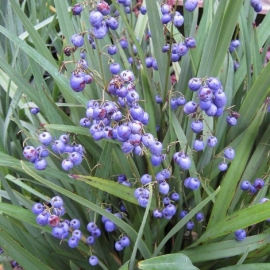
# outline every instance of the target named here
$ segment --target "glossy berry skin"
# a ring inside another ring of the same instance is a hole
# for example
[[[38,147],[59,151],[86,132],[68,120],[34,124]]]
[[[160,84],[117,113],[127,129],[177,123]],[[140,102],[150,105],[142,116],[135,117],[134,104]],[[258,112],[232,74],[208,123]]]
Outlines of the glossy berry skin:
[[[55,140],[52,144],[52,149],[54,153],[58,154],[62,154],[64,152],[65,148],[65,144],[60,140]]]
[[[184,17],[182,15],[178,15],[173,17],[173,22],[174,26],[179,27],[183,25],[184,23]]]
[[[36,215],[37,215],[43,212],[45,208],[45,206],[43,204],[39,203],[35,203],[32,207],[32,212]]]
[[[157,209],[156,208],[153,212],[153,217],[158,219],[162,218],[162,212]]]
[[[106,24],[110,29],[115,30],[117,29],[119,24],[118,25],[118,21],[113,17],[108,18],[106,20]]]
[[[96,266],[97,265],[99,261],[97,257],[93,255],[89,258],[89,264],[92,266]]]
[[[254,187],[258,190],[262,189],[264,186],[264,180],[260,178],[259,178],[255,179],[255,180],[253,184]]]
[[[191,128],[194,133],[200,133],[202,131],[204,126],[203,127],[203,122],[199,120],[196,120],[191,123]]]
[[[101,25],[103,18],[103,16],[101,12],[97,10],[94,10],[90,12],[89,17],[90,24],[95,27],[99,27]]]
[[[44,226],[48,224],[48,219],[50,215],[50,213],[48,212],[43,211],[43,212],[37,215],[36,220],[37,224],[42,225],[40,226]]]
[[[115,223],[111,222],[113,221],[107,220],[104,225],[105,226],[105,230],[108,232],[111,232],[115,230],[116,228],[116,227]]]
[[[207,84],[210,89],[215,90],[219,90],[217,89],[221,88],[221,82],[219,81],[220,80],[214,77],[211,77],[207,79]]]
[[[171,199],[176,202],[176,201],[180,200],[180,195],[178,193],[174,192],[171,194]]]
[[[130,241],[129,237],[125,236],[121,238],[120,241],[121,245],[124,247],[128,247],[130,245]]]
[[[207,141],[207,145],[210,147],[215,147],[215,146],[217,143],[217,138],[214,136],[212,135],[208,137]]]
[[[192,101],[187,102],[184,106],[184,113],[186,114],[190,114],[196,112],[198,105],[198,104]]]
[[[218,167],[220,171],[226,171],[228,167],[228,165],[224,162],[220,162],[222,163],[219,163]]]
[[[184,182],[184,186],[189,189],[194,190],[196,190],[200,187],[200,183],[199,179],[191,177],[189,177],[185,179]]]
[[[86,244],[91,246],[94,245],[95,241],[95,238],[92,236],[90,236],[86,238]]]
[[[72,160],[70,159],[64,159],[62,162],[62,169],[66,171],[71,170],[74,166],[74,164]]]
[[[188,213],[186,210],[182,210],[180,213],[179,217],[181,218],[181,219],[185,217]]]
[[[97,10],[102,13],[102,15],[106,16],[106,15],[110,14],[111,9],[108,3],[104,1],[99,1],[101,2],[97,4]]]
[[[107,49],[108,54],[112,55],[116,54],[118,50],[116,46],[114,45],[109,45]]]
[[[245,239],[246,237],[246,231],[244,229],[241,229],[237,230],[234,232],[235,238],[237,241],[241,241]]]
[[[169,204],[164,208],[166,209],[166,213],[171,216],[175,215],[176,211],[176,209],[175,205],[171,204]]]
[[[76,16],[76,15],[80,15],[83,9],[81,4],[75,4],[72,8],[72,14]]]
[[[93,35],[98,39],[102,39],[106,36],[108,32],[108,28],[105,22],[102,22],[101,25],[93,28]]]
[[[180,167],[180,168],[184,170],[188,170],[189,169],[191,165],[191,161],[188,155],[182,155],[182,156],[178,158],[177,163]]]
[[[38,139],[40,142],[41,143],[46,146],[48,146],[52,141],[52,137],[50,133],[48,132],[41,132],[43,133],[39,134]]]
[[[195,222],[190,221],[188,222],[187,222],[186,226],[187,230],[192,230],[193,229],[195,224],[193,223]]]
[[[72,232],[72,236],[76,237],[79,241],[80,240],[82,236],[82,232],[79,230],[77,229]]]
[[[151,182],[152,180],[152,179],[151,175],[147,174],[145,174],[141,177],[140,182],[144,185],[145,185]]]
[[[242,181],[240,185],[240,189],[244,191],[246,191],[250,189],[251,185],[251,183],[249,181],[245,180],[246,181]]]
[[[82,47],[84,43],[84,39],[82,35],[78,34],[74,34],[71,38],[71,43],[76,47]]]
[[[157,155],[161,154],[163,146],[161,142],[157,141],[154,142],[154,143],[150,145],[149,149],[151,153],[151,154],[156,155]]]
[[[39,159],[36,159],[34,164],[35,168],[35,169],[39,170],[43,170],[46,169],[47,165],[47,164],[46,160],[42,158],[37,158]]]
[[[34,107],[30,109],[31,114],[35,115],[40,112],[40,109],[38,107]]]
[[[77,219],[72,219],[70,222],[70,227],[75,230],[80,228],[80,221]]]
[[[172,22],[172,18],[171,14],[165,14],[161,16],[161,22],[164,24],[168,24],[171,20]]]
[[[164,14],[169,14],[171,10],[171,6],[167,4],[163,4],[161,7],[161,12],[164,16]]]
[[[55,226],[57,227],[53,227],[52,230],[52,234],[55,238],[62,239],[62,235],[63,236],[65,232],[64,228],[60,226]]]
[[[191,91],[195,91],[199,90],[202,84],[202,82],[200,78],[191,78],[188,83],[188,86]]]
[[[182,106],[186,104],[186,100],[184,96],[181,96],[177,98],[177,104],[178,106]]]
[[[200,140],[195,140],[193,143],[193,149],[196,151],[202,151],[204,148],[204,141]]]
[[[38,157],[38,154],[36,150],[33,146],[26,146],[25,148],[24,146],[23,155],[23,156],[31,162],[34,163]]]
[[[53,196],[55,197],[51,198],[50,203],[52,207],[58,208],[62,207],[64,203],[62,198],[59,196]]]
[[[229,147],[225,149],[223,153],[225,158],[229,160],[233,160],[235,156],[235,152],[233,148]]]
[[[82,72],[72,72],[70,79],[70,87],[71,87],[73,91],[78,92],[80,92],[84,90],[86,82],[85,84],[85,74]]]
[[[191,12],[195,10],[198,4],[198,0],[188,0],[186,1],[184,6],[187,11]]]
[[[128,48],[128,41],[124,38],[122,38],[119,43],[120,43],[121,47],[124,49]]]
[[[80,153],[76,152],[72,152],[69,156],[70,160],[74,163],[74,165],[78,166],[77,165],[81,164],[82,160],[82,155]]]
[[[235,117],[231,116],[227,116],[226,119],[227,123],[231,126],[235,126],[237,123],[237,119]]]
[[[79,242],[78,238],[77,238],[73,236],[69,238],[68,243],[68,244],[70,248],[74,248],[78,246]]]
[[[170,187],[168,183],[166,182],[161,182],[163,183],[159,184],[159,193],[164,194],[162,195],[167,195],[169,193]]]
[[[196,220],[200,222],[204,220],[204,214],[200,212],[198,212],[195,217],[196,217]]]
[[[196,46],[196,40],[193,38],[189,37],[185,39],[185,43],[188,48],[195,48]]]
[[[124,249],[124,247],[122,246],[120,241],[116,241],[115,244],[115,249],[118,251],[120,251]]]

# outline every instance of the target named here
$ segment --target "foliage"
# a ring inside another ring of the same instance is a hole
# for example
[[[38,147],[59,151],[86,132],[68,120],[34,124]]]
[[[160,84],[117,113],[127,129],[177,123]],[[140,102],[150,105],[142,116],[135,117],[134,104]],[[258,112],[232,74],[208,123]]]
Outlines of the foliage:
[[[67,0],[23,1],[1,1],[0,84],[0,187],[0,245],[4,251],[1,260],[6,269],[10,268],[10,261],[15,260],[25,269],[92,269],[87,260],[92,253],[100,259],[96,269],[245,269],[269,269],[269,226],[266,219],[270,217],[269,201],[259,205],[261,198],[268,198],[270,116],[267,112],[270,93],[270,63],[265,60],[270,46],[270,13],[266,15],[258,27],[255,22],[257,15],[250,5],[250,1],[227,1],[205,0],[202,16],[197,8],[191,13],[183,9],[184,25],[180,32],[171,22],[165,27],[160,21],[160,1],[142,1],[147,10],[146,15],[125,14],[124,9],[112,0],[112,9],[119,12],[119,28],[102,39],[95,39],[96,49],[92,48],[84,34],[86,57],[90,68],[86,71],[94,75],[94,81],[81,92],[75,92],[70,88],[69,79],[76,65],[62,63],[80,58],[80,51],[76,50],[69,58],[63,52],[64,47],[72,45],[70,40],[73,34],[89,30],[88,4],[79,17],[72,15],[71,8],[75,3]],[[142,157],[131,154],[125,155],[121,150],[121,144],[115,140],[94,140],[88,129],[79,126],[80,119],[85,116],[88,100],[117,100],[106,91],[112,76],[108,67],[107,44],[117,44],[118,53],[111,57],[125,69],[133,70],[137,90],[140,96],[140,104],[150,117],[149,124],[144,126],[144,132],[149,132],[162,143],[166,158],[160,166],[152,166],[148,150]],[[201,112],[204,126],[202,137],[205,143],[209,134],[214,134],[219,141],[214,148],[206,147],[203,152],[192,151],[193,141],[197,138],[190,128],[193,118],[184,114],[182,107],[171,111],[170,102],[172,97],[184,96],[188,100],[198,101],[197,93],[188,88],[188,80],[195,77],[201,78],[218,77],[227,96],[226,109],[221,117],[210,117]],[[85,149],[83,163],[67,173],[61,166],[62,157],[51,154],[47,159],[48,167],[44,170],[35,170],[34,166],[22,156],[24,145],[39,146],[38,134],[47,130],[56,138],[65,133],[70,134],[74,144],[81,143]],[[67,239],[61,241],[52,236],[50,226],[39,226],[31,209],[35,201],[48,204],[51,198],[58,195],[63,198],[66,212],[64,219],[79,218],[84,236],[75,250],[68,247]],[[156,181],[149,185],[150,198],[146,208],[141,207],[133,194],[135,189],[140,186],[139,179],[148,172],[154,180],[156,174],[164,168],[171,169],[170,188],[180,194],[181,199],[175,203],[178,213],[171,219],[155,219],[152,215],[153,209],[162,208],[162,198],[159,194]],[[170,52],[161,53],[163,45],[183,42],[186,37],[195,37],[197,47],[192,49],[178,61],[171,63]],[[91,221],[95,222],[102,232],[101,236],[91,248],[84,243],[88,233],[85,226]],[[257,178],[263,178],[265,186],[252,195],[238,188],[243,180],[253,181]],[[191,167],[184,171],[172,161],[174,153],[183,149],[191,159]],[[228,163],[228,171],[222,172],[217,167],[223,159],[223,150],[231,146],[236,152],[236,158]],[[121,235],[128,235],[132,244],[119,253],[115,250],[114,245]],[[189,176],[200,178],[201,188],[193,191],[184,187],[184,179]],[[107,233],[101,220],[102,215],[114,222],[118,228],[114,233]],[[229,126],[225,120],[229,113],[240,113],[237,126]],[[127,211],[122,220],[104,209],[110,205],[114,212],[119,212],[122,204]],[[239,242],[234,239],[234,231],[243,228],[247,231],[247,238]],[[156,58],[158,70],[148,69],[144,61],[147,56]],[[116,175],[125,174],[131,183],[131,187],[119,184],[116,180]],[[240,45],[232,54],[228,50],[231,40],[240,39]],[[130,45],[128,49],[123,50],[118,41],[125,35]],[[192,219],[196,225],[192,231],[186,231],[186,223]],[[195,215],[202,211],[206,219],[202,222],[196,222]],[[29,110],[37,106],[41,111],[34,116]],[[189,210],[188,214],[180,220],[179,215],[182,210]],[[159,94],[164,102],[158,105],[154,97]],[[132,48],[133,43],[139,52],[135,56]],[[234,70],[235,61],[240,63],[239,69]],[[128,57],[133,57],[133,64],[129,64]]]

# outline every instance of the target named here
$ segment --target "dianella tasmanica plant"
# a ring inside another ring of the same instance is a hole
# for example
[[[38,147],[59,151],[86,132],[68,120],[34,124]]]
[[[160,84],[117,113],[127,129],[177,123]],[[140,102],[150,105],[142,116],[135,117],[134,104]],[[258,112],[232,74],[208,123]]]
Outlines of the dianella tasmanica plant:
[[[90,0],[82,2],[66,0],[9,1],[1,1],[0,78],[0,239],[1,263],[4,269],[48,270],[81,269],[125,270],[140,269],[154,270],[215,269],[270,269],[270,205],[269,201],[270,147],[270,15],[259,0],[203,0],[172,1],[144,0]]]

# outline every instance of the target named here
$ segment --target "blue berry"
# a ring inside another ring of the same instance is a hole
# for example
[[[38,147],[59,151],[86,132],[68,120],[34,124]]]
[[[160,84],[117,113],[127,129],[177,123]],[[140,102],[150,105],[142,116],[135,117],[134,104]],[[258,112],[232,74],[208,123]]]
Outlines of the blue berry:
[[[116,228],[116,227],[115,223],[111,222],[113,221],[107,220],[104,225],[105,225],[105,229],[107,232],[111,232],[115,230]]]
[[[72,232],[72,236],[76,237],[79,241],[80,240],[82,236],[82,232],[79,230],[77,229]]]
[[[217,138],[214,136],[212,135],[208,137],[207,141],[207,145],[210,147],[214,147],[217,143]]]
[[[90,12],[89,17],[90,24],[95,27],[97,27],[101,26],[103,19],[103,15],[100,11],[96,10],[94,10]]]
[[[194,11],[196,8],[198,4],[198,0],[186,0],[185,4],[184,5],[185,9],[190,12]]]
[[[177,201],[180,199],[180,196],[177,192],[173,192],[171,195],[171,199],[176,202]]]
[[[193,229],[195,224],[193,223],[195,222],[189,221],[188,221],[186,225],[187,229],[188,230],[192,230]]]
[[[130,241],[129,237],[125,236],[121,238],[120,241],[121,245],[124,247],[128,247],[130,245]]]
[[[162,216],[162,212],[157,209],[156,208],[153,212],[153,216],[154,218],[158,218],[158,219],[162,218],[163,214]]]
[[[112,55],[116,54],[118,50],[116,46],[114,45],[109,45],[107,50],[108,52],[108,54]]]
[[[70,222],[69,226],[73,229],[75,230],[80,228],[80,221],[77,219],[72,219]]]
[[[51,206],[57,208],[62,207],[64,203],[62,198],[60,196],[56,196],[52,198],[51,198],[50,202]]]
[[[70,159],[65,159],[63,160],[61,165],[63,170],[67,171],[72,169],[74,165],[73,161]]]
[[[80,15],[83,9],[81,4],[76,4],[72,7],[72,11],[73,15],[76,15],[74,16],[79,15]]]
[[[78,34],[74,34],[71,38],[71,40],[72,44],[76,47],[82,47],[84,43],[84,39],[82,35]]]
[[[169,193],[170,187],[168,183],[164,181],[164,183],[163,181],[160,185],[159,183],[159,192],[164,195],[167,195]]]
[[[195,140],[193,143],[193,149],[197,151],[202,151],[204,148],[204,141],[200,140]]]
[[[120,241],[116,241],[115,244],[115,249],[118,251],[120,251],[124,249],[124,247],[122,246]]]
[[[89,258],[89,264],[92,266],[96,266],[97,265],[99,261],[97,257],[93,255]]]
[[[38,107],[34,107],[30,109],[30,112],[34,115],[35,115],[40,112],[40,109]]]
[[[46,146],[50,144],[52,141],[52,137],[50,133],[48,132],[41,132],[43,133],[39,134],[38,139],[40,142],[41,143]]]
[[[224,153],[224,157],[229,160],[233,160],[235,156],[235,152],[233,148],[229,147],[225,149],[223,153]]]
[[[227,116],[226,119],[227,123],[231,126],[235,126],[237,123],[237,119],[235,117],[231,116]]]
[[[203,127],[203,122],[199,120],[196,120],[191,123],[191,128],[194,133],[200,133],[202,131],[204,126]]]
[[[91,246],[94,245],[95,241],[95,238],[92,236],[90,236],[86,238],[86,244]]]
[[[151,175],[147,174],[145,174],[141,177],[140,182],[144,185],[145,185],[151,182],[152,180],[152,179]]]
[[[77,238],[73,236],[69,238],[68,243],[69,247],[74,248],[78,246],[79,242],[78,238]]]
[[[238,241],[241,241],[245,239],[246,237],[246,231],[244,229],[240,229],[238,231],[237,229],[234,233],[235,235],[235,239]]]
[[[107,2],[103,1],[100,1],[97,5],[97,10],[103,14],[101,15],[104,15],[105,16],[110,14],[111,10],[110,6]]]
[[[45,206],[43,204],[39,203],[35,203],[32,207],[32,212],[36,215],[37,215],[43,212],[45,208]]]
[[[200,212],[198,212],[195,217],[196,217],[197,221],[201,222],[202,221],[204,220],[204,214]]]
[[[224,162],[220,162],[222,163],[219,163],[218,167],[220,171],[226,171],[228,167],[228,165]]]
[[[44,226],[48,224],[48,219],[50,215],[50,213],[48,212],[43,211],[43,212],[37,215],[36,220],[36,221],[39,225]]]
[[[46,160],[42,158],[38,158],[37,160],[36,158],[34,165],[37,170],[42,170],[46,169],[47,165],[47,164]]]
[[[245,180],[241,182],[240,187],[241,190],[246,191],[250,189],[251,185],[251,183],[249,181]]]
[[[180,213],[180,215],[179,215],[181,219],[185,217],[188,213],[188,211],[184,210],[183,209]]]

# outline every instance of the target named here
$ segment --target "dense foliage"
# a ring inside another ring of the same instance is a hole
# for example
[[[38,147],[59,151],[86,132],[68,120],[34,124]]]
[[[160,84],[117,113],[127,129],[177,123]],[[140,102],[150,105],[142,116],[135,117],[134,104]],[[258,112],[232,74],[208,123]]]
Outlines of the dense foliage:
[[[266,14],[258,25],[258,13],[263,10],[259,0],[234,1],[204,0],[204,7],[199,9],[197,0],[185,0],[182,8],[177,5],[178,1],[126,0],[71,2],[67,0],[23,1],[10,0],[1,2],[0,99],[0,187],[0,234],[1,260],[5,269],[20,266],[25,269],[180,269],[270,269],[269,254],[270,249],[269,226],[270,217],[269,198],[270,149],[269,145],[270,95],[270,14]]]

